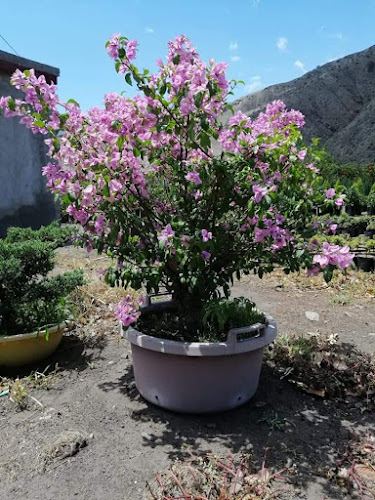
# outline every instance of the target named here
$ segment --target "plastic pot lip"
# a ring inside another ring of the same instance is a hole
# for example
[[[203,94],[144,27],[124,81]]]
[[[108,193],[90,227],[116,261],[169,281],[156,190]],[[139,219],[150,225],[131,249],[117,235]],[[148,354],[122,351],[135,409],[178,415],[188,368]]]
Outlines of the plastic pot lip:
[[[131,327],[124,332],[120,322],[120,330],[122,334],[132,345],[152,351],[160,353],[187,356],[203,357],[208,356],[225,356],[250,352],[261,349],[272,342],[276,338],[277,332],[277,327],[276,322],[272,317],[267,315],[266,318],[266,325],[256,325],[259,334],[244,340],[238,340],[236,335],[249,333],[254,331],[254,327],[250,326],[241,328],[233,329],[228,332],[228,339],[224,342],[184,342],[168,340],[146,335]]]
[[[58,324],[47,325],[42,327],[38,330],[30,333],[19,334],[13,335],[8,335],[4,336],[0,335],[0,343],[5,342],[9,342],[40,337],[46,337],[46,329],[48,328],[49,334],[53,334],[62,330],[63,330],[71,324],[69,321],[64,321]]]

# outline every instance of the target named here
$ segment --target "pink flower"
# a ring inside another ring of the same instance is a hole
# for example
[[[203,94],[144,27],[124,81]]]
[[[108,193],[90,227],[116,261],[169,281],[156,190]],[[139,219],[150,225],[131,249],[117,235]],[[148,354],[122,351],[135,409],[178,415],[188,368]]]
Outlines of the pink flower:
[[[207,241],[212,239],[212,232],[208,232],[206,229],[202,229],[201,234],[202,232],[202,238],[203,242],[207,242]]]
[[[325,190],[325,195],[327,199],[332,199],[335,195],[335,189],[333,188],[329,188],[331,189]]]
[[[199,175],[196,171],[192,171],[185,175],[185,179],[189,181],[189,182],[193,182],[194,184],[198,185],[202,184],[202,182]]]
[[[118,56],[118,51],[121,46],[121,43],[119,42],[120,34],[115,34],[108,40],[107,50],[109,54],[109,55],[112,59],[116,59]]]
[[[314,276],[318,275],[320,271],[319,267],[315,266],[310,269],[307,269],[307,276]]]
[[[341,207],[343,205],[344,201],[342,197],[337,197],[339,198],[335,199],[335,204],[337,207]]]
[[[254,184],[252,187],[254,194],[254,199],[256,203],[259,203],[266,194],[268,190],[264,187],[260,187],[259,185]]]
[[[131,40],[126,43],[126,55],[129,60],[134,60],[136,57],[136,47],[138,46],[138,42],[135,40]]]
[[[138,319],[140,315],[139,309],[142,301],[131,296],[128,295],[120,301],[116,307],[115,317],[120,321],[121,321],[122,327],[128,327]]]
[[[202,250],[202,255],[205,260],[209,260],[211,257],[211,253],[205,250],[203,252]]]
[[[110,181],[109,185],[110,193],[113,194],[117,192],[121,192],[122,188],[122,184],[118,180],[114,179]]]
[[[90,206],[94,204],[94,199],[93,197],[96,193],[96,189],[94,185],[89,185],[83,190],[82,195],[82,206]]]
[[[315,255],[313,258],[313,264],[318,264],[323,270],[329,263],[329,259],[327,256],[323,255]]]
[[[299,160],[303,161],[305,159],[307,152],[306,150],[301,150],[298,154],[298,156],[297,154]]]
[[[329,227],[329,230],[333,233],[331,234],[336,234],[337,226],[339,225],[335,224],[331,224]]]
[[[172,244],[175,233],[172,228],[170,224],[166,224],[168,225],[163,229],[158,237],[157,237],[160,243],[166,248]]]

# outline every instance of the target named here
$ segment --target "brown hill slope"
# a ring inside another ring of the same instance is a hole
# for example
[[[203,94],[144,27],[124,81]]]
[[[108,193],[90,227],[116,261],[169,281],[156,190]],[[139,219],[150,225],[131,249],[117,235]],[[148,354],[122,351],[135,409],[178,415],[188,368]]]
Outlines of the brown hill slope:
[[[329,63],[305,74],[301,77],[286,83],[274,85],[240,99],[234,102],[234,108],[254,117],[265,109],[267,103],[276,99],[282,99],[288,107],[302,111],[306,118],[306,124],[304,128],[304,136],[306,140],[320,136],[322,145],[339,161],[344,163],[353,162],[364,164],[375,162],[375,45],[368,49]]]

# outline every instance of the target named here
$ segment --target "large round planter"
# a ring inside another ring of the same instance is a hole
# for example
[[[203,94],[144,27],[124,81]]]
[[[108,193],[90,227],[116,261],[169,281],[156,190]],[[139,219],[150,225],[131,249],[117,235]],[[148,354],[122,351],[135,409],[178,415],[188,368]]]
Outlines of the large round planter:
[[[234,408],[247,402],[255,393],[258,386],[262,362],[263,348],[275,339],[277,333],[276,322],[269,316],[266,325],[259,324],[248,327],[233,329],[229,331],[226,342],[216,343],[189,343],[165,340],[143,334],[132,327],[123,332],[124,337],[131,343],[135,381],[139,393],[151,403],[170,410],[187,413],[201,413],[218,412]],[[241,334],[241,340],[237,337]]]
[[[46,335],[46,329],[36,332],[11,336],[0,336],[0,366],[9,367],[17,367],[38,362],[50,356],[57,348],[61,341],[66,324],[61,324],[52,326],[48,328],[48,341]]]

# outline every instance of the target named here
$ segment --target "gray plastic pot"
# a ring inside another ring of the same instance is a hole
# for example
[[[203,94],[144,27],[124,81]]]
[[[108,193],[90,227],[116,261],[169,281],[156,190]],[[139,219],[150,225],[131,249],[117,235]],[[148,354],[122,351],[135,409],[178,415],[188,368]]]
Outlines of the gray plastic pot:
[[[275,339],[277,332],[276,323],[271,317],[267,317],[267,325],[258,324],[248,327],[233,329],[229,331],[226,342],[217,343],[181,342],[165,340],[143,334],[133,328],[124,331],[123,336],[131,343],[135,381],[139,393],[148,401],[163,408],[184,413],[201,413],[218,412],[234,408],[247,402],[255,393],[258,387],[261,369],[263,348]],[[244,334],[250,334],[248,338],[243,339]],[[256,336],[250,336],[257,332]],[[237,338],[241,334],[241,340]]]

